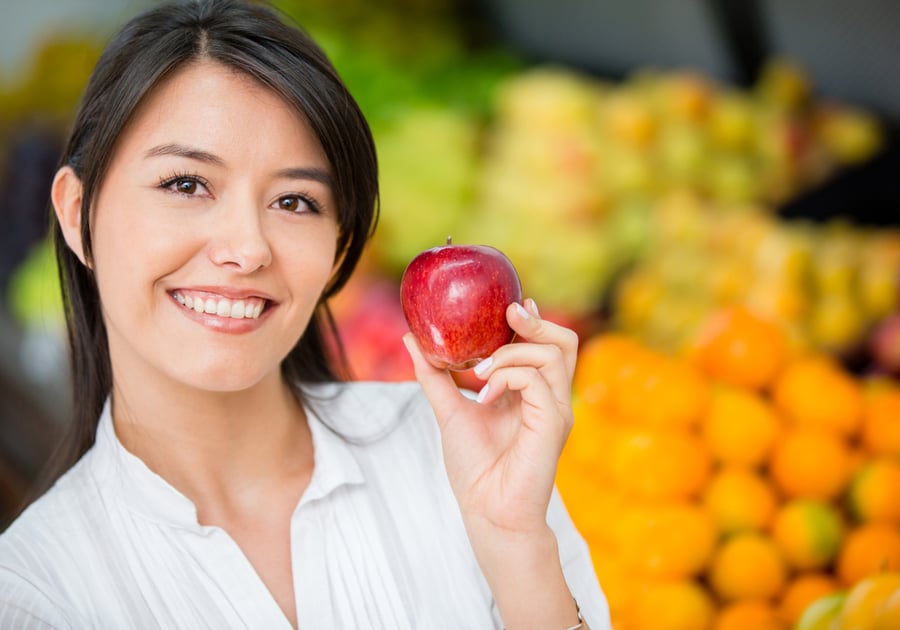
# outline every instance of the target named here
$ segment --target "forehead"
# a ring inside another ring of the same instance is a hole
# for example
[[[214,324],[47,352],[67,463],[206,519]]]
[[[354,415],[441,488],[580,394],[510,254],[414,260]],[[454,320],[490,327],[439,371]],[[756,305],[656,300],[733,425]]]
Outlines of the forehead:
[[[273,90],[247,74],[214,61],[203,59],[185,65],[152,89],[135,111],[119,140],[119,148],[126,151],[147,144],[176,141],[196,145],[207,150],[244,151],[261,144],[268,144],[268,150],[288,159],[292,148],[306,159],[313,159],[327,166],[321,144],[303,114]]]

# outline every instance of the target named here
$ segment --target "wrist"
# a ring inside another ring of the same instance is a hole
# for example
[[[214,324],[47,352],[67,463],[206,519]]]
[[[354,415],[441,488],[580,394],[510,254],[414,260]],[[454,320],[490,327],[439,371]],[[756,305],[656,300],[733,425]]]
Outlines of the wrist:
[[[554,533],[548,525],[526,532],[505,530],[481,522],[467,524],[468,533],[477,559],[490,588],[507,630],[523,628],[558,628],[562,630],[577,626],[580,622],[578,608],[568,588],[561,566],[557,541]]]

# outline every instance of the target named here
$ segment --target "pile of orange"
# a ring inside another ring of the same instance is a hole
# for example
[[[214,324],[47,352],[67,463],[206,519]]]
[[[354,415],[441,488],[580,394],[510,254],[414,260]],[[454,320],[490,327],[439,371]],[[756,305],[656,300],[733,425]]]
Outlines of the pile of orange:
[[[731,308],[715,313],[694,344],[681,356],[665,355],[621,334],[604,333],[583,342],[574,383],[576,422],[560,463],[557,483],[573,518],[589,544],[597,573],[610,605],[615,630],[730,630],[744,628],[790,630],[810,603],[827,595],[846,592],[872,574],[900,570],[900,381],[856,378],[830,357],[796,351],[783,328],[744,309]]]

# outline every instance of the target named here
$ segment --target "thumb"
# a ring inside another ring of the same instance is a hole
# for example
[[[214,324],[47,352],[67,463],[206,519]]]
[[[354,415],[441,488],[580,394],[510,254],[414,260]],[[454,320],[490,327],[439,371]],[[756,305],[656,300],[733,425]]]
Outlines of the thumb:
[[[403,337],[403,341],[412,360],[416,377],[439,420],[449,417],[465,399],[448,371],[436,368],[425,358],[413,334],[407,332]]]

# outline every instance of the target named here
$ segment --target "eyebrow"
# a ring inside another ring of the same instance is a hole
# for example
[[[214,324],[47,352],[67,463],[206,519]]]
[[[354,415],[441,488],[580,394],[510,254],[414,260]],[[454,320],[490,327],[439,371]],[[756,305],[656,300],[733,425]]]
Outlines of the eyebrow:
[[[224,160],[214,154],[198,149],[175,143],[167,143],[149,149],[145,154],[145,158],[164,156],[177,156],[199,161],[217,166],[224,166]]]
[[[149,149],[145,154],[146,158],[165,156],[172,156],[183,157],[221,167],[225,165],[225,161],[217,155],[206,151],[175,143],[167,143]],[[333,178],[327,170],[316,167],[297,167],[279,170],[275,175],[280,178],[315,181],[331,187],[333,183]]]
[[[330,187],[333,185],[333,179],[331,175],[327,170],[315,167],[300,167],[296,168],[289,168],[278,171],[275,175],[280,178],[302,180],[310,180],[318,182]]]

